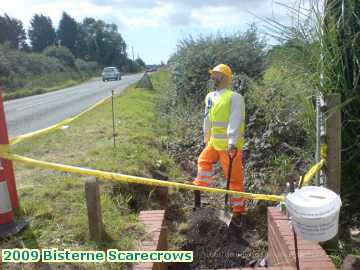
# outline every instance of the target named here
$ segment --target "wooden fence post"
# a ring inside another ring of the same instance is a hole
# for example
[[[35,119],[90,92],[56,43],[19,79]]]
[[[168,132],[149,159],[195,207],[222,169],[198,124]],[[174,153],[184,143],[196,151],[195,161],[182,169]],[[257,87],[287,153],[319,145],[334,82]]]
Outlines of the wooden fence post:
[[[341,172],[341,98],[340,94],[330,94],[325,97],[326,102],[328,110],[326,117],[326,142],[328,146],[327,154],[326,171],[327,182],[326,187],[338,194],[340,194]]]
[[[326,187],[338,194],[340,194],[341,174],[341,107],[341,98],[340,94],[330,94],[325,97],[325,101],[327,105],[326,124],[326,142],[328,147],[327,151],[326,172]],[[323,246],[328,249],[334,249],[338,248],[339,237],[337,234],[334,238],[328,241]],[[340,231],[340,225],[339,228]]]
[[[88,215],[90,238],[95,241],[100,242],[103,238],[103,227],[101,209],[101,205],[99,187],[99,183],[95,177],[90,177],[92,178],[87,179],[85,183],[85,188],[86,202]]]

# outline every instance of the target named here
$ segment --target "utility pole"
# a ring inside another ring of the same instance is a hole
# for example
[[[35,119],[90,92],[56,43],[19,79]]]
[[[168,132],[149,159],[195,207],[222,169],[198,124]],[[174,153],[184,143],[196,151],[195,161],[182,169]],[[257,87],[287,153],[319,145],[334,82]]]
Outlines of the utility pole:
[[[132,45],[132,55],[133,61],[135,61],[134,56],[134,49]]]

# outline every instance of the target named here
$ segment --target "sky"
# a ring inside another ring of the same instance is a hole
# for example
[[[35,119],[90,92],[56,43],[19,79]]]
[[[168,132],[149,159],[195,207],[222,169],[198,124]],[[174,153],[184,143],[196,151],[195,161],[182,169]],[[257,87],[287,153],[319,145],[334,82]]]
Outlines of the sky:
[[[29,26],[29,21],[34,14],[41,14],[51,17],[54,27],[58,26],[63,10],[79,22],[86,17],[90,17],[103,20],[108,23],[115,23],[128,46],[128,53],[131,58],[133,49],[135,58],[139,56],[148,64],[158,64],[162,61],[166,62],[171,54],[176,51],[176,45],[178,41],[190,35],[195,36],[221,32],[229,34],[246,30],[251,23],[256,23],[260,29],[263,23],[260,18],[272,18],[282,23],[291,24],[289,12],[280,2],[294,6],[298,0],[168,0],[10,0],[0,0],[0,14],[6,13],[10,16],[20,19],[23,23],[26,30]],[[269,39],[270,44],[275,40]]]

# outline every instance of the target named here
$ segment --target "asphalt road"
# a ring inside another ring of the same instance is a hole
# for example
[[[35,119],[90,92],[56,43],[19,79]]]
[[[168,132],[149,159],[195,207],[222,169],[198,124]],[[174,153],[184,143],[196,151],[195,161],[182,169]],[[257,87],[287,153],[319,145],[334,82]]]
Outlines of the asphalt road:
[[[111,90],[115,90],[118,94],[128,86],[141,78],[142,74],[124,75],[120,81],[102,82],[101,78],[96,78],[76,86],[48,93],[12,100],[5,102],[5,111],[8,127],[9,137],[12,137],[41,129],[54,124],[68,117],[74,116],[87,108],[106,96],[111,95]]]

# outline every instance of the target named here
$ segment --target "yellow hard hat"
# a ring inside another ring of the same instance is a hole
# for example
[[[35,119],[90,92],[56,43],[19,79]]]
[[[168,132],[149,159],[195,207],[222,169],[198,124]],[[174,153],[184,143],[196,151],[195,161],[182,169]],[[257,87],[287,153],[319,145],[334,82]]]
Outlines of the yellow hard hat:
[[[232,71],[230,67],[228,65],[224,64],[220,64],[216,66],[211,70],[209,70],[209,73],[212,74],[214,72],[219,72],[223,74],[227,77],[228,81],[232,81]]]

